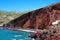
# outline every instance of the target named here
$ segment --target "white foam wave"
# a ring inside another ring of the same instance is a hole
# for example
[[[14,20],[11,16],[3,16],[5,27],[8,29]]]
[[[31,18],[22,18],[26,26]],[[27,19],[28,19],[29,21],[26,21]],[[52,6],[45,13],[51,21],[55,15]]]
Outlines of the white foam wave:
[[[22,31],[31,32],[36,33],[36,31],[30,30],[28,30],[24,29],[26,30],[22,29],[15,29],[18,30]]]
[[[21,35],[14,35],[14,37],[19,37],[23,35]]]

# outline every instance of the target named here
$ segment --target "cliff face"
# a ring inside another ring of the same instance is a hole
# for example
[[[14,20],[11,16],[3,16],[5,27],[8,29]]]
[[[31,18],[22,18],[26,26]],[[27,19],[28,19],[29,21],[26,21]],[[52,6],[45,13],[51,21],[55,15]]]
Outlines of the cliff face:
[[[39,29],[44,29],[49,27],[47,26],[50,26],[53,21],[60,19],[60,3],[59,3],[46,7],[39,9],[29,12],[28,13],[21,16],[13,20],[6,24],[6,27],[17,28],[26,28]]]
[[[57,24],[51,26],[50,25],[48,29],[44,29],[41,31],[36,31],[36,33],[31,33],[33,34],[29,35],[30,38],[34,38],[36,40],[60,40],[60,20]],[[56,21],[54,22],[56,23]]]

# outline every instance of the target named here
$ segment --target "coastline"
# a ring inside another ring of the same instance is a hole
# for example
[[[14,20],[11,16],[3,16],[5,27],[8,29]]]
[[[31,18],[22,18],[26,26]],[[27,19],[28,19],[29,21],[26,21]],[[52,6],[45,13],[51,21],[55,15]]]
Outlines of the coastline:
[[[1,26],[0,27],[1,28],[2,28],[14,31],[23,31],[27,32],[36,33],[37,30],[35,29],[23,28],[8,28]]]
[[[23,31],[27,32],[36,33],[36,29],[26,29],[22,28],[16,29],[8,28],[8,30],[19,31]]]
[[[39,32],[43,32],[44,30],[35,29],[25,28],[14,28],[2,27],[3,28],[4,28],[8,30],[17,31],[21,31],[33,33],[37,33],[39,30]]]
[[[30,30],[26,29],[16,29],[14,30],[22,31],[29,32],[36,33],[36,31],[35,30],[31,30],[30,28]]]

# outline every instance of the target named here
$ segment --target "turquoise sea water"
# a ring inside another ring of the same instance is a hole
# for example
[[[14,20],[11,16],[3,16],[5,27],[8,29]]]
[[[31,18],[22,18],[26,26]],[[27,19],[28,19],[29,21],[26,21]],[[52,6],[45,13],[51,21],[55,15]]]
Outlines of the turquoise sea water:
[[[8,30],[4,28],[0,28],[0,40],[34,40],[30,38],[28,38],[28,36],[30,33],[29,32],[17,31]]]

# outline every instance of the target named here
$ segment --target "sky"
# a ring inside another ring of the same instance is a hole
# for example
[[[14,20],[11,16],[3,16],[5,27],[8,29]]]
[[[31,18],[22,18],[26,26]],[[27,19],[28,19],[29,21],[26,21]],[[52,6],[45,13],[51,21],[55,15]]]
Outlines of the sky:
[[[35,10],[49,5],[53,3],[60,2],[60,0],[0,0],[0,10],[13,11],[22,11],[31,10]]]

